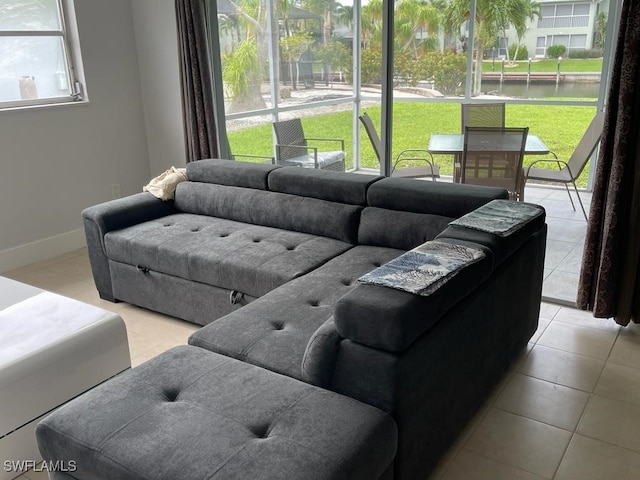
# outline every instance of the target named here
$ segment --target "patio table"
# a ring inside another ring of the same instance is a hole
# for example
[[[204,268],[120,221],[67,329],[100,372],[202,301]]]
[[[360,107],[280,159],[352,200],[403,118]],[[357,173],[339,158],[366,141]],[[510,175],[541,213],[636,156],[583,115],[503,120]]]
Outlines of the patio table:
[[[428,148],[429,153],[434,154],[443,154],[456,156],[462,154],[464,149],[464,134],[433,134],[430,138]],[[550,153],[549,148],[537,136],[529,134],[526,141],[525,154],[532,155],[545,155]]]
[[[454,159],[454,176],[453,181],[458,184],[460,180],[455,164],[461,164],[460,158],[464,150],[464,134],[433,134],[430,138],[427,151],[431,154],[436,154],[453,155]],[[529,134],[526,140],[525,151],[525,155],[546,155],[550,153],[549,148],[537,136]]]

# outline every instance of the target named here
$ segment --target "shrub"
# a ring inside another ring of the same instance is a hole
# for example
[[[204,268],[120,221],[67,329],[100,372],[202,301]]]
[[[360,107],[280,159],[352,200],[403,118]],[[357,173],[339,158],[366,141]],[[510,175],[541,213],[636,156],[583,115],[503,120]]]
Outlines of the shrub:
[[[598,58],[600,58],[603,56],[603,52],[598,49],[587,49],[583,50],[573,50],[568,53],[568,57],[574,59]]]
[[[509,48],[509,58],[512,60],[527,60],[529,57],[528,51],[525,45],[519,45],[512,44]],[[517,48],[517,58],[515,58],[516,54],[516,46]]]
[[[564,55],[566,51],[566,47],[563,45],[553,45],[547,48],[547,54],[549,58],[553,58],[556,59]]]
[[[445,94],[454,94],[460,85],[464,83],[466,71],[466,57],[463,55],[458,55],[450,53],[432,52],[425,57],[424,78],[432,77],[435,84],[436,89]]]
[[[411,86],[415,87],[420,80],[424,80],[424,68],[422,68],[421,62],[413,58],[413,56],[405,52],[399,52],[394,58],[394,64],[395,72],[398,77],[400,82],[405,83]]]
[[[365,84],[380,84],[382,80],[382,55],[380,49],[373,47],[369,48],[363,49],[361,55],[361,81]]]

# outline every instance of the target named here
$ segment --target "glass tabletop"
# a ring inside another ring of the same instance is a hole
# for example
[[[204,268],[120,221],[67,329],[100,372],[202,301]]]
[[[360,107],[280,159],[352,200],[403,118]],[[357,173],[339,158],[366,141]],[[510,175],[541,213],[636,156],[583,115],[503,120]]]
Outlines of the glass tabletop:
[[[428,148],[429,153],[434,154],[462,154],[464,149],[464,134],[433,134],[430,138]],[[525,154],[538,155],[545,155],[550,152],[549,148],[537,136],[529,134],[526,141]]]

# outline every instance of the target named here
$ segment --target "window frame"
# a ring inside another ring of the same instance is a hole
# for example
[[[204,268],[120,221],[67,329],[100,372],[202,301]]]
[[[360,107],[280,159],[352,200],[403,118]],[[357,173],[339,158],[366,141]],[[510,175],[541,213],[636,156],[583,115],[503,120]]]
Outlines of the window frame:
[[[75,24],[75,13],[73,0],[56,0],[59,19],[59,29],[41,30],[0,30],[0,38],[42,38],[46,37],[60,39],[64,61],[64,71],[68,79],[69,95],[63,95],[31,99],[24,99],[4,101],[0,101],[0,111],[74,103],[86,101],[80,57],[77,48],[77,28]]]

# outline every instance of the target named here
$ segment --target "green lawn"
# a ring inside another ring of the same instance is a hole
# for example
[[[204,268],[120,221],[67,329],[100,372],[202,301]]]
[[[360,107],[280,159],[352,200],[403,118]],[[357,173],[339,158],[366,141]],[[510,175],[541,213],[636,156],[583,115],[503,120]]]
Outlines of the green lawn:
[[[523,105],[508,104],[506,108],[506,125],[511,127],[528,126],[531,133],[539,137],[562,159],[567,159],[582,136],[595,112],[594,107]],[[460,132],[460,105],[452,103],[421,103],[396,101],[394,105],[394,121],[393,148],[394,158],[400,150],[408,148],[426,148],[431,134],[436,133],[453,133]],[[344,138],[347,152],[348,165],[352,165],[352,111],[344,111],[302,118],[305,132],[308,137],[325,138]],[[229,139],[232,151],[236,153],[260,154],[268,156],[272,155],[271,125],[267,124],[229,133]],[[365,167],[378,168],[378,162],[365,132],[361,129],[361,165]],[[451,174],[453,169],[451,156],[435,156],[435,160],[444,174]],[[380,107],[365,108],[379,130]],[[588,166],[578,182],[579,186],[586,186]],[[535,156],[526,156],[525,166],[540,158]]]
[[[587,73],[591,72],[596,73],[600,73],[602,69],[602,58],[594,59],[573,59],[567,58],[560,61],[560,73]],[[531,72],[536,73],[557,73],[558,61],[554,59],[543,59],[537,60],[533,59],[531,63]],[[505,73],[517,73],[522,72],[526,73],[528,70],[528,61],[517,61],[514,65],[510,65],[505,61]],[[496,59],[495,64],[490,60],[483,61],[483,72],[500,72],[502,62]]]

